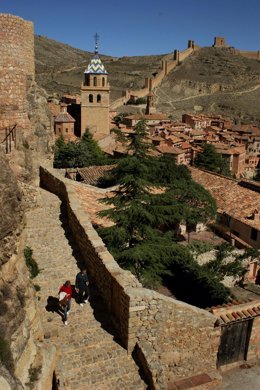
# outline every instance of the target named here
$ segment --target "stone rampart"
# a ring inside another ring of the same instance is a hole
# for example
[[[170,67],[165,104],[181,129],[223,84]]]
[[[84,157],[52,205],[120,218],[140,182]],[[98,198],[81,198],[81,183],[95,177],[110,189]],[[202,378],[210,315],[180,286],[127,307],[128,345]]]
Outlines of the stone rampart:
[[[165,55],[162,60],[162,64],[155,77],[149,77],[145,78],[144,87],[138,90],[127,90],[124,92],[124,96],[121,97],[112,102],[109,109],[115,109],[126,103],[129,100],[130,96],[140,97],[144,97],[151,91],[160,85],[166,75],[175,68],[176,68],[179,62],[185,60],[194,51],[199,49],[199,46],[194,46],[189,47],[181,52],[178,52],[178,60],[172,59],[173,58],[172,54]]]
[[[0,14],[0,92],[0,129],[7,126],[10,126],[16,123],[21,127],[25,129],[29,128],[29,122],[27,112],[28,110],[26,96],[27,78],[34,80],[35,74],[34,49],[34,38],[33,23],[26,21],[19,17],[7,14]]]
[[[260,60],[260,51],[247,51],[239,50],[235,50],[237,54],[239,54],[243,56],[244,57],[251,59]]]
[[[116,326],[120,340],[130,353],[136,348],[142,356],[142,362],[150,376],[149,381],[153,383],[154,389],[166,389],[169,381],[202,373],[216,373],[216,359],[220,334],[219,328],[214,327],[216,317],[206,311],[162,295],[154,291],[143,288],[133,275],[128,271],[121,269],[109,252],[93,227],[87,214],[82,207],[74,189],[76,185],[81,185],[64,178],[57,170],[40,167],[40,182],[42,187],[59,196],[67,208],[69,226],[81,252],[82,258],[89,272],[105,301]],[[98,193],[105,191],[97,188]]]

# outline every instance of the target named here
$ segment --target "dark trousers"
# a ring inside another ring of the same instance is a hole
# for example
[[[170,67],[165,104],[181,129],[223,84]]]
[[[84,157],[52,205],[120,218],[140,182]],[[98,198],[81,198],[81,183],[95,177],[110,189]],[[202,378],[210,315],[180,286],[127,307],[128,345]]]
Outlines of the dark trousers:
[[[83,303],[85,299],[86,300],[89,296],[89,288],[90,287],[86,286],[82,288],[79,288],[79,303]]]

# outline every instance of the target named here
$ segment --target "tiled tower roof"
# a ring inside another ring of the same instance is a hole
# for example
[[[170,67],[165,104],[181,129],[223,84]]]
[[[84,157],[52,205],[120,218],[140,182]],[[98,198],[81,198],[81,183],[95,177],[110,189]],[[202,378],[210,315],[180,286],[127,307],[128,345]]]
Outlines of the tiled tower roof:
[[[108,74],[108,73],[105,68],[98,55],[99,54],[95,54],[95,55],[92,59],[87,68],[84,72],[86,74]]]

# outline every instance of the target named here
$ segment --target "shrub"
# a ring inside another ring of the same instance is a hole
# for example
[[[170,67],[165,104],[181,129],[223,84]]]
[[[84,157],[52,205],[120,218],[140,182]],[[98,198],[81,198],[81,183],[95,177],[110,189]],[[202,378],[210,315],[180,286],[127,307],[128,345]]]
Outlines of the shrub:
[[[42,367],[40,366],[36,366],[38,367],[30,367],[29,372],[29,382],[25,384],[31,389],[35,388],[34,387],[34,383],[39,379],[39,376],[42,370]]]
[[[33,278],[34,278],[38,275],[40,271],[37,263],[32,256],[33,252],[33,250],[29,247],[28,246],[24,249],[24,253],[25,261],[30,273],[30,277]]]
[[[36,292],[40,291],[41,289],[41,287],[37,284],[35,284],[33,285]]]

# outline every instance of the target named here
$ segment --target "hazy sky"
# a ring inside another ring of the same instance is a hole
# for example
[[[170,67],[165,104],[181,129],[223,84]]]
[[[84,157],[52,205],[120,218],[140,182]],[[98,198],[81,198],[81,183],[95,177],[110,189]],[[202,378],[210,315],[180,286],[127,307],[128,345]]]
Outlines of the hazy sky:
[[[0,0],[0,13],[10,13],[34,22],[35,33],[42,35],[84,50],[94,51],[94,33],[98,33],[100,37],[99,53],[115,56],[126,56],[169,53],[176,49],[182,50],[187,47],[187,39],[193,39],[199,46],[212,46],[214,36],[224,36],[228,44],[239,49],[254,50],[260,50],[260,0],[125,0],[69,0]]]

